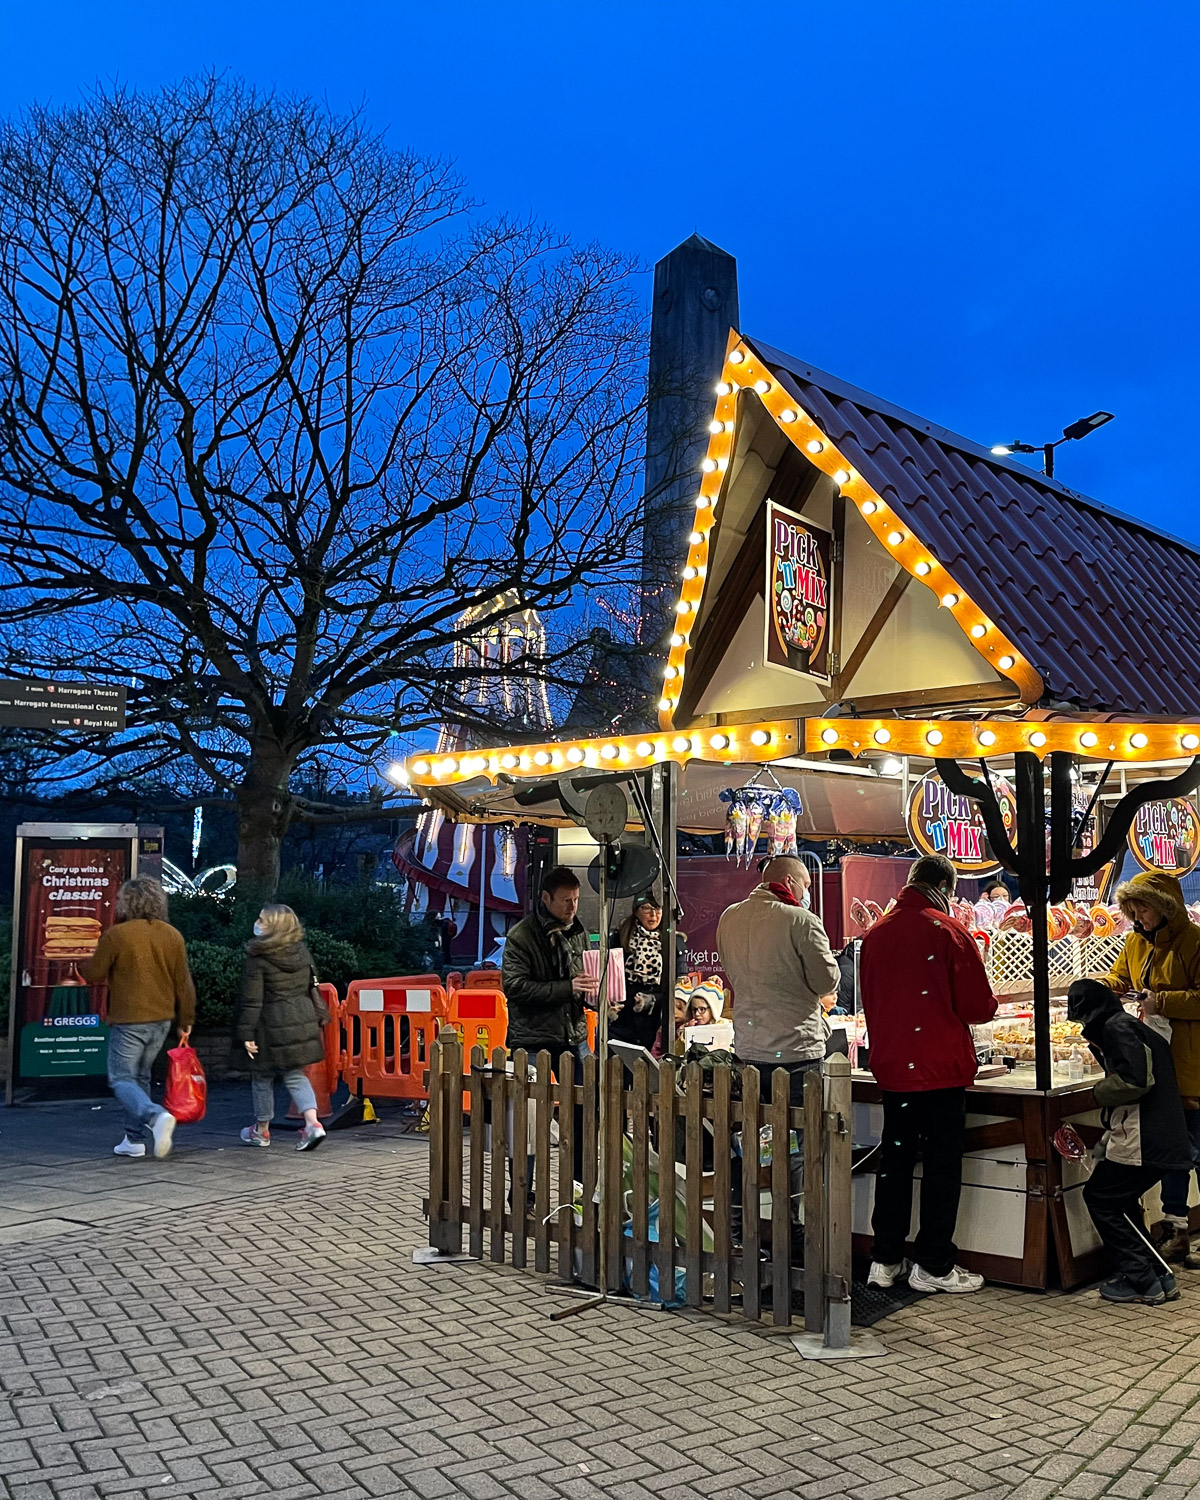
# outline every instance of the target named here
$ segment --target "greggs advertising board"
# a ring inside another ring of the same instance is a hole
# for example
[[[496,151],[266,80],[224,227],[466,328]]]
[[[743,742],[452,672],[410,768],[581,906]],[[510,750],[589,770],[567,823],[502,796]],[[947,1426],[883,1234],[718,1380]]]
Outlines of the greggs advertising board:
[[[107,1070],[107,986],[88,984],[85,968],[101,936],[114,920],[116,897],[122,882],[138,873],[161,876],[162,829],[126,824],[23,824],[17,828],[15,886],[16,893],[10,1021],[10,1100],[14,1081],[104,1075]]]

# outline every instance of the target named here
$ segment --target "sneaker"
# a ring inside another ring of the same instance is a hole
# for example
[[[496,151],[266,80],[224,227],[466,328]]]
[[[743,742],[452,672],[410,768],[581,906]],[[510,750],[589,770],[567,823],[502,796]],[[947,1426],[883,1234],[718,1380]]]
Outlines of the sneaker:
[[[152,1126],[153,1153],[156,1158],[164,1158],[171,1153],[173,1135],[177,1122],[174,1116],[164,1110],[159,1113]]]
[[[304,1151],[318,1148],[326,1137],[326,1130],[319,1124],[311,1126],[306,1125],[300,1130],[297,1151]]]
[[[270,1146],[270,1136],[269,1127],[264,1130],[257,1123],[251,1126],[243,1128],[240,1132],[240,1138],[243,1144],[248,1146],[265,1148]]]
[[[1183,1263],[1184,1268],[1191,1270],[1195,1270],[1200,1269],[1200,1251],[1190,1250],[1184,1258]]]
[[[1159,1281],[1165,1296],[1166,1301],[1172,1301],[1179,1300],[1181,1295],[1176,1282],[1174,1275],[1170,1273],[1165,1273],[1159,1276]]]
[[[146,1153],[145,1144],[139,1141],[132,1141],[126,1136],[112,1149],[115,1155],[136,1158],[144,1157]]]
[[[1123,1275],[1118,1275],[1103,1284],[1100,1288],[1099,1294],[1102,1299],[1112,1303],[1123,1304],[1142,1304],[1154,1306],[1161,1305],[1168,1300],[1168,1293],[1164,1288],[1160,1278],[1156,1278],[1148,1289],[1140,1291]]]
[[[956,1265],[945,1276],[933,1276],[918,1264],[914,1264],[909,1276],[909,1285],[911,1289],[927,1292],[942,1292],[954,1294],[972,1293],[981,1289],[984,1283],[983,1275],[971,1273],[962,1267]]]
[[[905,1259],[897,1263],[889,1264],[872,1260],[867,1279],[867,1285],[890,1289],[898,1280],[903,1280],[908,1277],[911,1269],[911,1262]]]
[[[1160,1256],[1168,1262],[1183,1262],[1190,1252],[1190,1237],[1186,1222],[1174,1223],[1158,1248]]]

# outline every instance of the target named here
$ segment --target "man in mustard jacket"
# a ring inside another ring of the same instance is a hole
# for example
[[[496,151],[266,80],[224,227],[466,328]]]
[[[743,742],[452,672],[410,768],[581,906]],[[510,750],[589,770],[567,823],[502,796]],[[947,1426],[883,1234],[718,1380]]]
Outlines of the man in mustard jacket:
[[[1195,1165],[1200,1165],[1200,929],[1190,921],[1178,879],[1160,872],[1144,872],[1119,886],[1116,903],[1134,925],[1126,937],[1122,953],[1108,976],[1107,983],[1117,994],[1134,992],[1141,996],[1143,1016],[1162,1015],[1170,1021],[1171,1049]],[[1200,1268],[1200,1254],[1190,1254],[1188,1206],[1192,1171],[1168,1172],[1162,1179],[1162,1204],[1170,1235],[1160,1248],[1165,1259],[1183,1260],[1189,1268]]]

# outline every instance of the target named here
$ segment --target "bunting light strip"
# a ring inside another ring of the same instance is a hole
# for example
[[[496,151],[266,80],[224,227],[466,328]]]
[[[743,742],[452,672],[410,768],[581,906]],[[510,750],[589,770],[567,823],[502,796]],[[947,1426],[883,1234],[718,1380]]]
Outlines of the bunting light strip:
[[[634,770],[669,761],[681,764],[694,760],[725,764],[769,762],[798,754],[802,727],[796,719],[732,726],[528,744],[468,751],[458,754],[419,754],[393,764],[386,774],[397,784],[417,786],[452,786],[484,776],[494,783],[502,776],[519,780],[542,779],[566,772]]]
[[[1200,724],[1167,724],[1150,722],[1098,723],[991,720],[915,720],[862,718],[858,719],[808,719],[804,723],[805,751],[809,755],[840,750],[856,755],[873,752],[936,758],[975,759],[1029,751],[1043,758],[1054,751],[1067,751],[1082,757],[1105,761],[1144,762],[1180,760],[1200,755]]]
[[[772,372],[737,334],[732,332],[717,394],[707,453],[702,461],[694,521],[664,676],[662,695],[658,703],[660,729],[670,732],[684,682],[687,653],[703,599],[710,549],[709,540],[725,490],[736,437],[738,391],[752,388],[787,439],[813,464],[829,476],[852,502],[896,562],[936,594],[942,607],[948,609],[985,662],[1013,682],[1023,703],[1038,702],[1044,685],[1035,668],[911,530],[851,464]]]

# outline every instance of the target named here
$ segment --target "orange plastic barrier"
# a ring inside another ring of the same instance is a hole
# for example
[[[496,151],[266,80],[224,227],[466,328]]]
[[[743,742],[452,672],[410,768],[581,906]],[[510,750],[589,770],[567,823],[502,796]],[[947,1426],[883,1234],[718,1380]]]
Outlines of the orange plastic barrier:
[[[463,1043],[464,1071],[469,1073],[471,1049],[477,1045],[483,1048],[488,1060],[494,1048],[506,1046],[508,1022],[508,1010],[506,998],[498,988],[485,989],[469,985],[454,991],[449,1000],[449,1023],[458,1030]]]
[[[352,981],[341,1009],[341,1030],[340,1072],[353,1094],[420,1100],[428,1099],[428,1071],[432,1048],[440,1027],[449,1020],[448,998],[439,984],[389,980]]]
[[[329,1012],[330,1020],[324,1031],[325,1056],[322,1061],[305,1067],[305,1072],[316,1094],[318,1118],[328,1118],[333,1114],[332,1095],[337,1088],[340,1041],[340,1004],[336,987],[330,984],[320,984],[319,989]],[[288,1118],[299,1118],[299,1113],[294,1104],[289,1104]]]
[[[472,971],[466,975],[463,981],[463,987],[471,989],[498,990],[501,982],[501,972],[499,968],[486,968]]]

